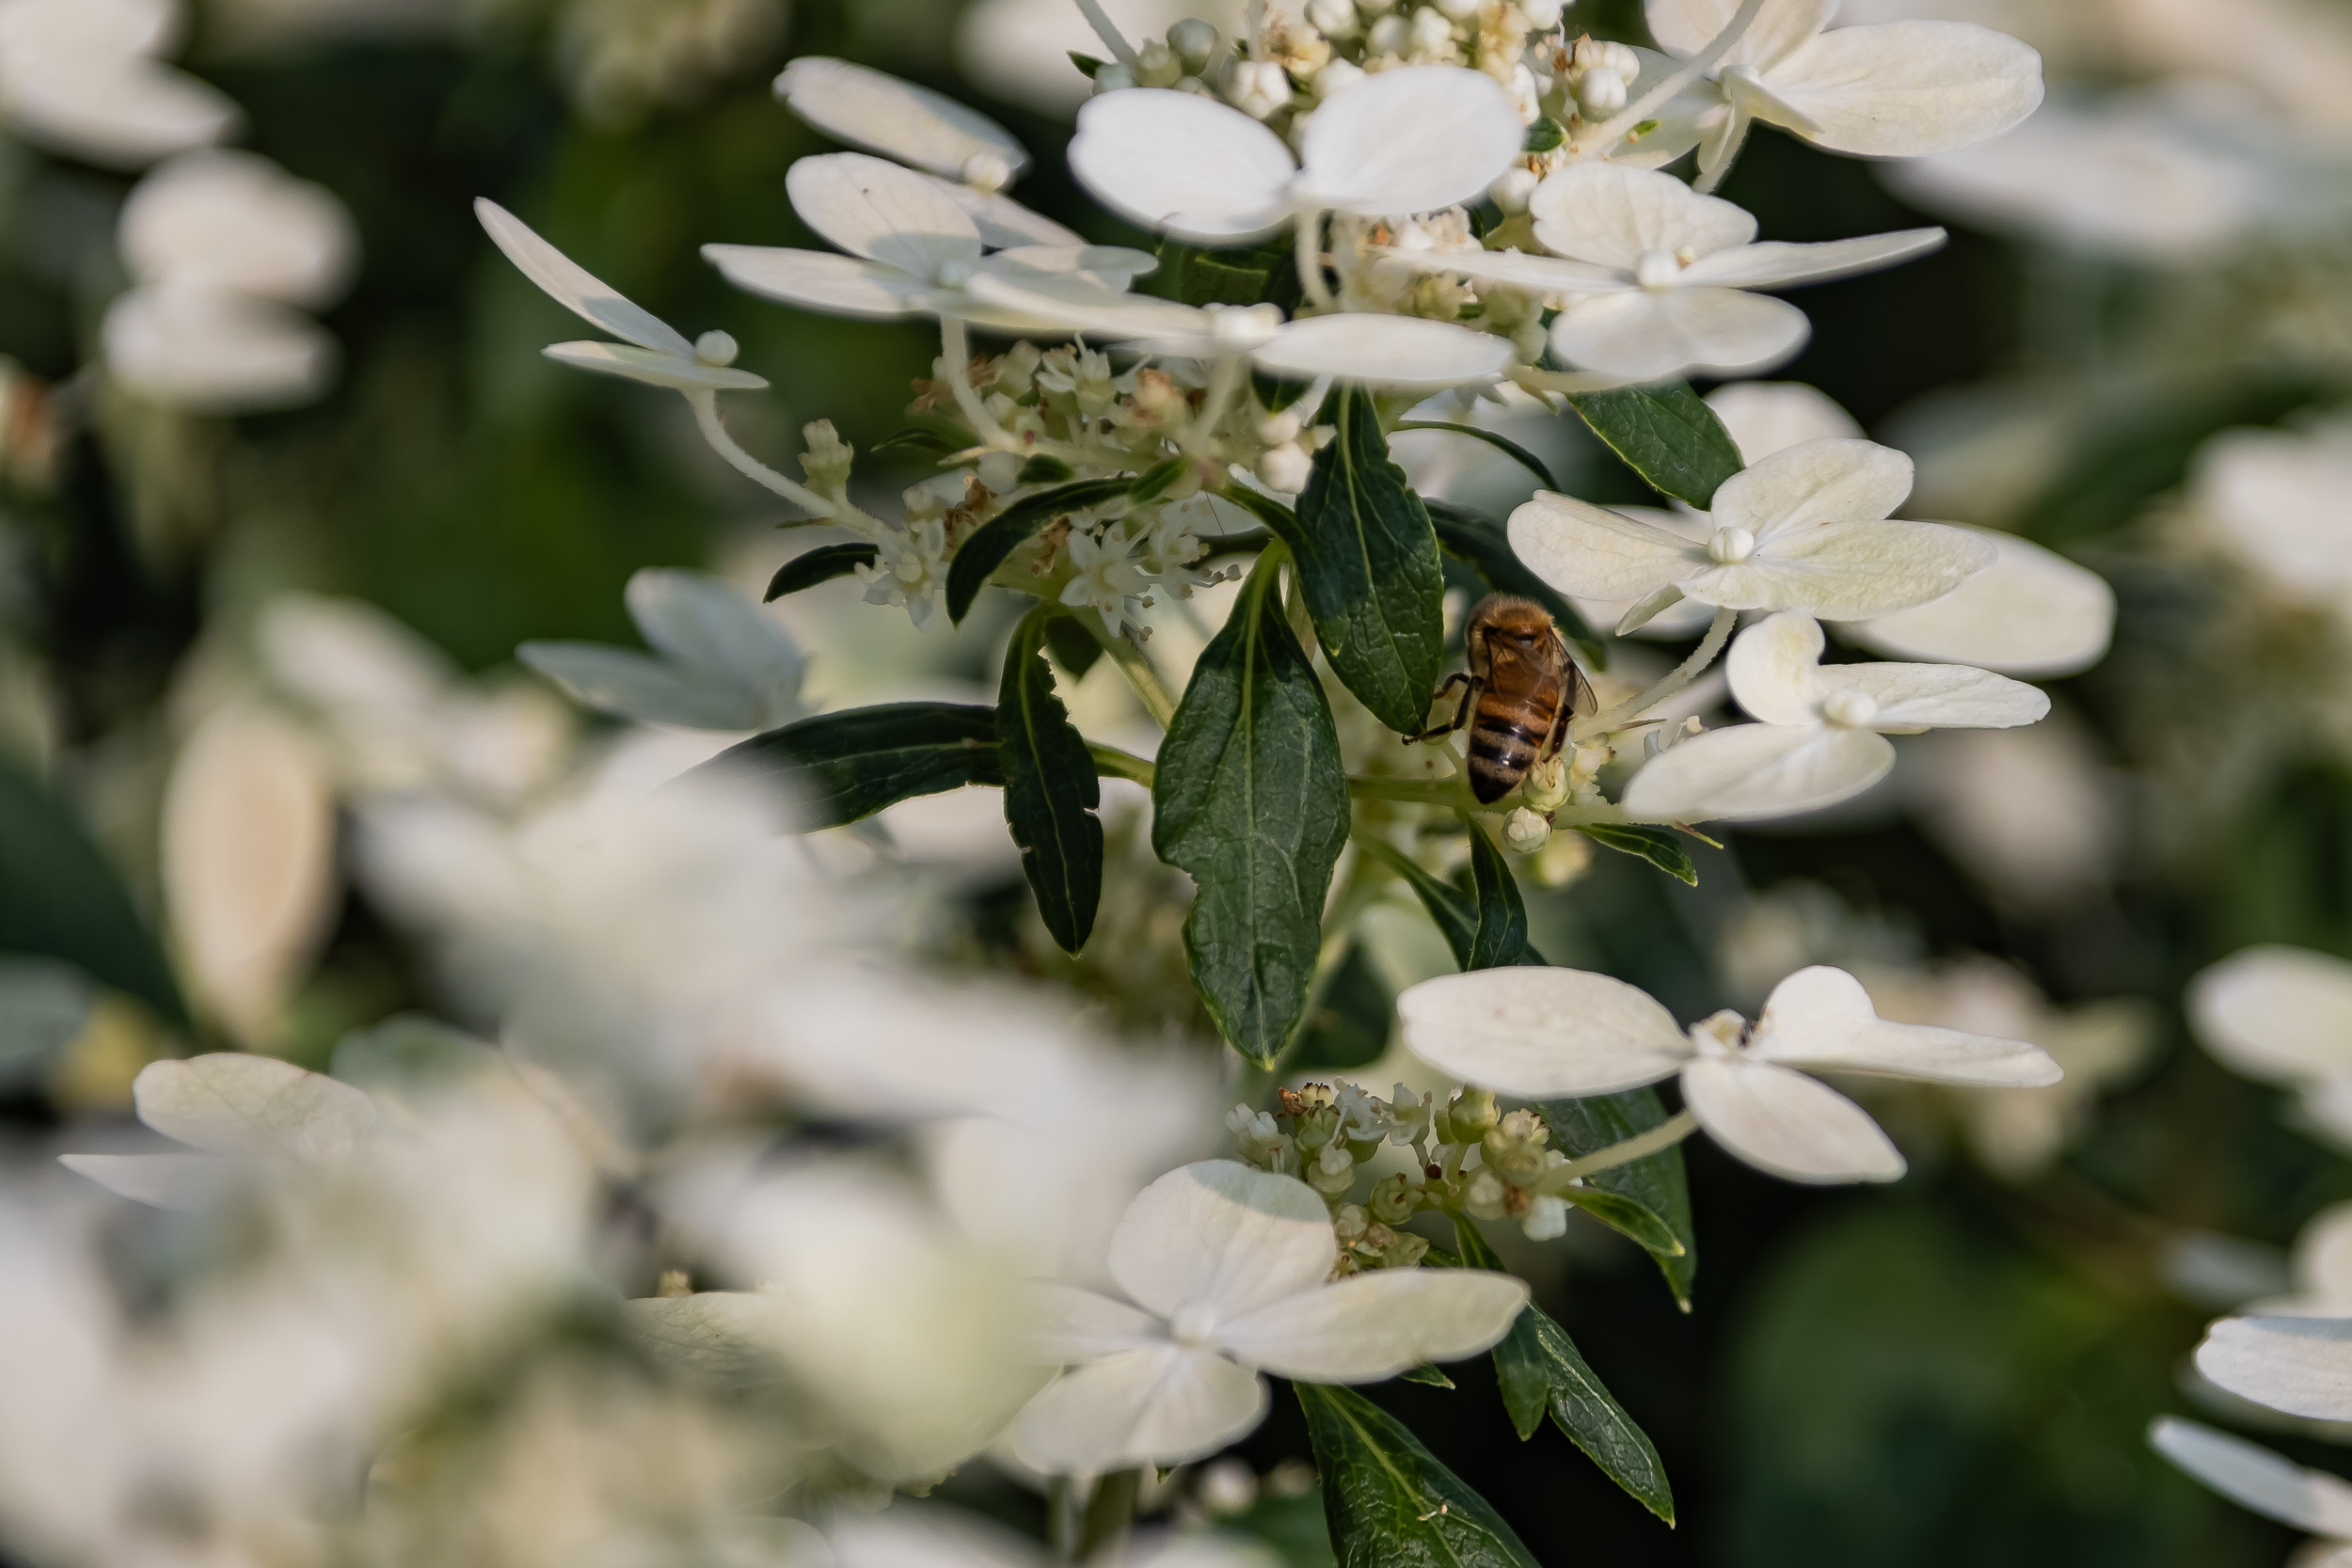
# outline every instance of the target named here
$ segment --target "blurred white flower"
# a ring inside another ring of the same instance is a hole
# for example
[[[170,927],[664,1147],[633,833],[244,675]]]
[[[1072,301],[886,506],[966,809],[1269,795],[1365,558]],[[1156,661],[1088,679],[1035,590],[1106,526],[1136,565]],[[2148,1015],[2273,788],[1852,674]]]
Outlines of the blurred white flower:
[[[1711,75],[1722,103],[1704,122],[1699,167],[1711,176],[1735,152],[1752,119],[1774,125],[1828,150],[1878,157],[1907,157],[1966,147],[1998,135],[2032,114],[2043,96],[2040,56],[2010,36],[1964,23],[1937,21],[1894,22],[1825,29],[1835,11],[1834,0],[1771,0]],[[1734,19],[1738,0],[1647,0],[1646,18],[1658,43],[1676,55],[1698,55]]]
[[[1080,236],[998,194],[1028,169],[1032,159],[1017,138],[993,120],[951,98],[848,61],[805,55],[791,62],[774,82],[776,95],[811,125],[836,139],[922,170],[972,218],[984,242],[992,247],[1083,245]]]
[[[728,731],[767,731],[801,716],[800,688],[804,666],[801,651],[783,628],[723,579],[699,572],[645,568],[633,575],[624,594],[630,615],[654,655],[596,642],[526,641],[516,656],[586,705],[647,723]]]
[[[1820,664],[1825,642],[1817,622],[1784,611],[1747,628],[1735,641],[1725,664],[1731,690],[1742,707],[1763,722],[1712,730],[1661,751],[1629,784],[1622,798],[1628,811],[1648,817],[1692,819],[1799,812],[1833,803],[1867,788],[1894,767],[1895,750],[1883,735],[1937,727],[2009,727],[2035,722],[2048,712],[2048,699],[2036,689],[1986,672],[1952,665],[1883,663]]]
[[[2088,896],[2106,883],[2123,843],[2127,821],[2124,805],[2102,773],[2092,741],[2061,712],[2037,725],[2010,730],[1958,731],[1924,736],[1905,748],[1899,780],[1921,824],[1957,864],[1979,879],[2003,908],[2044,912]]]
[[[2303,1226],[2296,1237],[2289,1262],[2291,1291],[2244,1304],[2249,1313],[2271,1316],[2352,1317],[2352,1203],[2338,1203],[2321,1211]]]
[[[1716,1141],[1752,1165],[1791,1180],[1819,1183],[1896,1180],[1906,1169],[1901,1156],[1866,1112],[1804,1071],[1859,1073],[1948,1084],[2021,1086],[2057,1083],[2061,1071],[2044,1052],[2029,1043],[1880,1021],[1862,984],[1843,971],[1817,965],[1782,979],[1753,1025],[1726,1011],[1682,1030],[1667,1010],[1635,987],[1603,975],[1560,968],[1495,969],[1438,977],[1410,988],[1398,999],[1406,1043],[1413,1053],[1446,1072],[1502,1093],[1539,1098],[1613,1093],[1678,1075],[1686,1108]]]
[[[2247,1077],[2299,1090],[2297,1112],[2302,1123],[2342,1147],[2352,1148],[2352,964],[2339,958],[2288,946],[2261,945],[2246,948],[2205,969],[2191,980],[2185,1001],[2189,1020],[2201,1045],[2224,1065]]]
[[[331,778],[315,747],[295,724],[260,704],[237,701],[212,713],[188,736],[172,767],[163,803],[160,851],[163,888],[174,942],[190,990],[201,1008],[242,1043],[258,1044],[274,1037],[285,1006],[325,934],[340,887]]]
[[[650,108],[685,103],[760,55],[782,29],[788,10],[785,0],[569,0],[557,10],[556,56],[573,96],[589,118],[609,126],[627,126]]]
[[[2342,89],[2352,74],[2352,19],[2328,0],[2223,0],[2210,7],[2192,0],[2114,0],[2106,9],[2114,34],[2110,41],[2135,71],[2174,71],[2201,75],[2219,73],[2252,87],[2275,109],[2330,151],[2340,151],[2352,132],[2352,107]],[[2227,33],[2231,47],[2217,52],[2211,46],[2217,28]]]
[[[1580,597],[1635,601],[1616,628],[1623,635],[1684,597],[1729,610],[1797,610],[1824,618],[1855,619],[1926,602],[1948,592],[1992,562],[1995,551],[1980,538],[1943,525],[1885,520],[1910,489],[1912,464],[1901,453],[1863,441],[1824,439],[1785,449],[1734,475],[1715,492],[1704,544],[1569,497],[1543,493],[1510,515],[1508,536],[1519,558],[1554,588]]]
[[[2304,429],[2233,429],[2215,436],[2199,448],[2193,459],[2188,490],[2194,510],[2231,550],[2254,570],[2272,592],[2291,601],[2352,616],[2352,420],[2340,418]]]
[[[955,42],[959,63],[967,76],[991,96],[1056,117],[1067,117],[1088,100],[1092,87],[1069,57],[1073,53],[1106,58],[1110,52],[1077,7],[1063,0],[977,0],[958,14]],[[1101,0],[1109,22],[1127,39],[1139,42],[1166,37],[1171,29],[1197,18],[1232,39],[1245,32],[1245,0]],[[1193,70],[1205,63],[1205,53],[1184,63]]]
[[[2151,1424],[2149,1443],[2180,1468],[2225,1497],[2256,1513],[2323,1539],[2314,1544],[2326,1553],[2313,1566],[2323,1568],[2352,1559],[2352,1485],[2332,1475],[2298,1466],[2269,1449],[2202,1425],[2165,1416]]]
[[[240,121],[237,107],[215,87],[157,59],[176,46],[183,24],[179,0],[8,0],[0,6],[0,114],[18,134],[60,151],[114,168],[137,168],[171,153],[220,140]]]
[[[103,322],[102,341],[108,370],[119,383],[154,403],[201,413],[239,413],[298,405],[322,396],[333,380],[340,358],[334,340],[307,316],[274,303],[209,289],[153,286],[132,289],[110,303]]]
[[[1196,94],[1143,87],[1093,98],[1081,111],[1068,154],[1073,173],[1099,201],[1135,223],[1194,243],[1224,245],[1263,236],[1302,215],[1327,210],[1374,216],[1419,213],[1475,200],[1519,154],[1526,135],[1517,110],[1494,78],[1464,67],[1401,67],[1366,76],[1331,94],[1306,122],[1297,160],[1279,135],[1240,111]]]
[[[1705,398],[1739,448],[1744,464],[1753,464],[1772,453],[1804,441],[1826,438],[1860,439],[1865,436],[1861,426],[1834,399],[1804,382],[1733,382],[1710,391]]]
[[[1376,1382],[1425,1362],[1454,1360],[1488,1348],[1503,1336],[1529,1298],[1526,1285],[1506,1275],[1472,1270],[1377,1270],[1329,1282],[1338,1249],[1325,1200],[1303,1182],[1229,1161],[1208,1161],[1168,1172],[1136,1196],[1112,1236],[1108,1267],[1126,1301],[1069,1286],[1038,1286],[1030,1300],[1031,1338],[1038,1360],[1074,1367],[1030,1402],[1012,1428],[1013,1449],[1023,1461],[1049,1473],[1095,1475],[1138,1464],[1173,1464],[1208,1455],[1252,1430],[1266,1413],[1269,1393],[1260,1371],[1325,1383]]]
[[[2328,1421],[2352,1420],[2352,1318],[2272,1316],[2225,1318],[2211,1324],[2195,1355],[2196,1370],[2227,1392],[2287,1414]]]
[[[267,1165],[310,1166],[343,1159],[377,1128],[381,1119],[373,1100],[358,1088],[275,1058],[238,1053],[214,1053],[188,1059],[155,1061],[142,1069],[133,1084],[134,1105],[142,1123],[200,1153],[66,1154],[60,1163],[122,1196],[167,1209],[199,1209],[215,1200],[228,1185]]]

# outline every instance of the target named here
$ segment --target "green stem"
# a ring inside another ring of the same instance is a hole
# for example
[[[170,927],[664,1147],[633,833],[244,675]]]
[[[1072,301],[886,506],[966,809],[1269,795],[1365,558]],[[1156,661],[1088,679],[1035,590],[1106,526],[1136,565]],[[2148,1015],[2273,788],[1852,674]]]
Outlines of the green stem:
[[[1697,1118],[1686,1109],[1648,1131],[1634,1137],[1571,1161],[1544,1172],[1537,1184],[1538,1191],[1555,1193],[1574,1180],[1638,1161],[1681,1142],[1698,1128]]]
[[[1328,310],[1334,302],[1324,276],[1319,251],[1319,232],[1322,215],[1319,210],[1299,213],[1295,219],[1295,261],[1299,280],[1308,304],[1318,310]]]
[[[1130,1529],[1140,1492],[1140,1470],[1124,1469],[1103,1476],[1096,1483],[1085,1507],[1075,1557],[1081,1562],[1118,1558]]]
[[[1576,723],[1570,730],[1570,740],[1578,742],[1607,733],[1624,720],[1631,719],[1687,689],[1712,661],[1728,639],[1737,619],[1737,610],[1719,608],[1707,632],[1690,657],[1672,673],[1650,689],[1599,715]]]
[[[1120,671],[1152,719],[1165,730],[1171,725],[1177,705],[1140,647],[1130,637],[1110,635],[1101,625],[1100,616],[1086,614],[1079,617]]]
[[[1570,151],[1581,157],[1602,153],[1679,91],[1714,69],[1743,39],[1764,8],[1767,0],[1745,0],[1720,33],[1704,49],[1668,76],[1599,126],[1579,136]]]
[[[1123,778],[1150,787],[1154,781],[1155,768],[1152,762],[1119,749],[1096,742],[1088,742],[1088,749],[1095,764],[1099,775]]]
[[[1306,1036],[1305,1020],[1311,1018],[1320,1006],[1352,942],[1356,922],[1380,895],[1386,879],[1367,875],[1367,863],[1360,857],[1351,864],[1348,877],[1332,901],[1326,916],[1314,971],[1298,1028],[1271,1066],[1262,1069],[1247,1066],[1238,1087],[1245,1101],[1260,1103],[1268,1089],[1280,1082]]]

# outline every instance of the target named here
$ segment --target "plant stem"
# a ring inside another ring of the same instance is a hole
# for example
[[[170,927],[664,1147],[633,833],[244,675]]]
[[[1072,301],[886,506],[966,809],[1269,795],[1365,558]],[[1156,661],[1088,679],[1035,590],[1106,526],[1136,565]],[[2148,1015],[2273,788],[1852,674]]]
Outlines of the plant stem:
[[[1155,776],[1154,763],[1120,749],[1094,742],[1088,742],[1088,748],[1100,774],[1126,779],[1151,787]]]
[[[982,441],[992,446],[1011,451],[1019,445],[990,415],[970,382],[969,368],[971,356],[966,328],[961,320],[945,314],[940,317],[945,374],[957,405]]]
[[[1111,21],[1097,0],[1076,0],[1077,7],[1092,29],[1119,61],[1132,69],[1140,63],[1136,53]]]
[[[1171,724],[1177,705],[1140,647],[1129,636],[1114,636],[1102,627],[1099,615],[1082,614],[1078,618],[1107,654],[1154,721],[1165,730]]]
[[[1701,51],[1677,70],[1599,126],[1578,138],[1574,149],[1582,155],[1604,151],[1674,95],[1709,71],[1740,42],[1766,5],[1766,0],[1744,0],[1724,28]]]
[[[1207,450],[1213,442],[1215,427],[1223,415],[1244,373],[1245,361],[1240,356],[1228,354],[1216,356],[1211,363],[1210,375],[1200,409],[1187,425],[1179,443],[1180,450],[1190,457]]]
[[[1124,1469],[1103,1476],[1095,1484],[1084,1509],[1076,1553],[1077,1561],[1118,1559],[1130,1528],[1140,1492],[1140,1470]]]
[[[697,426],[708,443],[730,466],[765,488],[824,519],[840,518],[843,508],[760,463],[739,446],[726,431],[718,413],[715,389],[702,388],[682,392],[695,415]]]
[[[1319,246],[1319,231],[1322,214],[1319,210],[1298,213],[1295,221],[1295,261],[1300,283],[1308,303],[1317,309],[1329,309],[1334,302],[1323,274]]]
[[[1629,1164],[1677,1145],[1698,1128],[1694,1114],[1684,1110],[1645,1132],[1569,1162],[1543,1173],[1545,1189],[1555,1191],[1571,1180]]]
[[[1691,656],[1672,673],[1650,689],[1597,716],[1581,721],[1571,728],[1570,740],[1576,743],[1608,732],[1622,721],[1635,717],[1688,688],[1709,665],[1722,649],[1735,625],[1738,611],[1719,608],[1707,632]]]

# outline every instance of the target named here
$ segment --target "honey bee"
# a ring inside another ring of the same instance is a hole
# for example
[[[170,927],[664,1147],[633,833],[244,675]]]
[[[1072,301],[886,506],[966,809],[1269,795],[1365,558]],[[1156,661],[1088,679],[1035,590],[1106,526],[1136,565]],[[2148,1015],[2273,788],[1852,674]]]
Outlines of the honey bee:
[[[1471,792],[1481,804],[1492,804],[1517,786],[1535,762],[1557,754],[1565,744],[1569,722],[1597,710],[1597,696],[1545,609],[1530,599],[1497,594],[1481,600],[1470,611],[1465,633],[1468,671],[1450,674],[1431,699],[1440,700],[1458,684],[1467,689],[1451,721],[1403,738],[1406,744],[1432,739],[1470,725],[1468,767]]]

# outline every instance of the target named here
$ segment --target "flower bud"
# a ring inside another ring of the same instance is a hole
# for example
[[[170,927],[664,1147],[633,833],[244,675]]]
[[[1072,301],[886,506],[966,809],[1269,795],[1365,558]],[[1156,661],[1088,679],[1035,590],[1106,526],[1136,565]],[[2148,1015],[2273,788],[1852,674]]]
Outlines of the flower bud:
[[[1002,154],[993,150],[984,150],[974,153],[961,165],[960,174],[965,183],[985,194],[993,194],[1009,182],[1012,171],[1009,163]]]
[[[1530,1241],[1543,1241],[1556,1238],[1565,1233],[1568,1204],[1565,1199],[1555,1195],[1531,1195],[1526,1213],[1522,1217],[1523,1231]]]
[[[1294,1137],[1300,1148],[1309,1150],[1320,1150],[1332,1143],[1337,1135],[1340,1120],[1339,1113],[1327,1105],[1298,1116],[1294,1131]]]
[[[1618,72],[1607,69],[1596,69],[1580,72],[1572,89],[1580,109],[1586,119],[1601,119],[1623,107],[1628,100],[1627,82]]]
[[[1411,1180],[1401,1172],[1384,1178],[1375,1184],[1367,1200],[1366,1211],[1372,1218],[1388,1225],[1400,1224],[1410,1218],[1415,1209]]]
[[[1489,185],[1487,195],[1504,214],[1515,214],[1526,212],[1529,201],[1540,181],[1534,171],[1522,166],[1514,166],[1496,178]]]
[[[1406,19],[1393,13],[1380,17],[1374,23],[1367,35],[1368,53],[1374,55],[1403,54],[1411,39],[1411,29]]]
[[[1300,416],[1293,409],[1286,409],[1263,415],[1256,423],[1254,430],[1259,440],[1269,446],[1288,444],[1295,439],[1301,427]]]
[[[841,440],[829,420],[819,420],[803,426],[803,433],[805,449],[800,460],[812,487],[823,496],[838,496],[845,490],[850,475],[854,448]]]
[[[723,368],[731,365],[738,356],[739,346],[731,335],[722,330],[715,329],[703,333],[694,343],[694,357],[703,364]]]
[[[1500,1113],[1491,1092],[1479,1087],[1466,1086],[1456,1090],[1449,1107],[1452,1125],[1459,1135],[1456,1141],[1469,1142],[1482,1135],[1486,1130],[1499,1122]]]
[[[1359,26],[1354,0],[1308,0],[1305,11],[1307,22],[1327,38],[1344,39],[1353,35]]]
[[[1188,18],[1173,24],[1167,31],[1167,43],[1188,73],[1197,74],[1207,63],[1219,45],[1219,32],[1212,24],[1198,18]]]
[[[1431,1243],[1423,1237],[1406,1232],[1393,1234],[1383,1250],[1382,1261],[1384,1266],[1391,1268],[1410,1268],[1418,1266],[1430,1248]]]
[[[1477,14],[1486,0],[1437,0],[1437,6],[1447,17],[1458,22],[1470,20]]]
[[[1333,1212],[1333,1223],[1335,1237],[1343,1246],[1352,1245],[1364,1237],[1372,1223],[1365,1208],[1355,1204],[1343,1204]]]
[[[1299,444],[1294,442],[1271,449],[1261,456],[1255,470],[1258,478],[1270,489],[1279,493],[1293,494],[1303,491],[1312,475],[1311,459]]]
[[[1535,32],[1548,31],[1559,25],[1565,8],[1566,0],[1518,0],[1518,8]]]
[[[1157,40],[1147,40],[1136,52],[1138,56],[1135,71],[1138,85],[1154,87],[1168,87],[1184,73],[1184,68],[1168,45]]]
[[[1022,459],[1013,452],[1002,451],[991,451],[975,465],[975,474],[984,487],[993,492],[1001,495],[1009,491],[1017,483]]]
[[[1421,52],[1436,54],[1453,42],[1453,24],[1445,16],[1430,7],[1425,6],[1415,11],[1410,24],[1410,38],[1412,45]]]
[[[1203,1510],[1213,1516],[1223,1517],[1244,1513],[1255,1504],[1260,1489],[1257,1476],[1246,1463],[1230,1457],[1213,1462],[1200,1470],[1194,1494]]]
[[[1225,96],[1232,105],[1254,119],[1263,120],[1288,105],[1292,96],[1291,82],[1282,66],[1273,61],[1251,60],[1237,63],[1226,86]]]
[[[1834,692],[1823,704],[1821,709],[1822,717],[1832,724],[1843,728],[1858,728],[1867,725],[1878,715],[1879,704],[1867,691],[1850,688]]]
[[[1533,854],[1541,848],[1550,836],[1550,824],[1545,817],[1524,807],[1516,809],[1506,817],[1503,833],[1507,847],[1519,854]]]
[[[1344,1142],[1335,1140],[1326,1145],[1305,1172],[1309,1184],[1327,1197],[1343,1195],[1353,1185],[1356,1172],[1355,1162]]]
[[[1343,88],[1360,79],[1364,73],[1359,66],[1343,59],[1334,59],[1316,72],[1311,84],[1311,90],[1318,101],[1327,99]]]
[[[1464,1205],[1476,1218],[1496,1219],[1503,1217],[1507,1212],[1507,1192],[1504,1184],[1493,1172],[1482,1169],[1474,1174],[1465,1191]]]
[[[1134,71],[1123,63],[1110,62],[1099,67],[1093,75],[1093,92],[1098,95],[1138,86]]]

